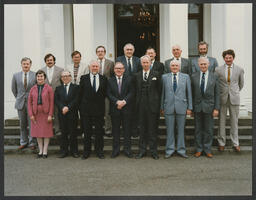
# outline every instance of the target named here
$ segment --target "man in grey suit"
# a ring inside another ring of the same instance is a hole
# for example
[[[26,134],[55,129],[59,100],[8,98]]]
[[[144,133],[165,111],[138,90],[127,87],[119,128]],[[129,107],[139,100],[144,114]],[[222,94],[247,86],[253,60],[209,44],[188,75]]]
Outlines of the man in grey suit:
[[[171,73],[164,74],[162,77],[163,88],[162,89],[161,108],[161,112],[164,113],[167,130],[166,153],[165,158],[171,157],[175,151],[175,141],[174,134],[175,122],[176,120],[178,137],[177,140],[177,151],[178,155],[183,156],[181,157],[187,158],[185,146],[184,135],[184,131],[186,115],[190,115],[192,108],[192,99],[191,84],[189,75],[179,72],[180,68],[180,63],[176,60],[170,61],[170,69]]]
[[[192,90],[193,98],[193,108],[195,123],[195,144],[196,150],[195,157],[201,157],[203,150],[208,158],[212,158],[213,156],[211,152],[211,148],[213,139],[214,121],[213,117],[217,117],[219,112],[220,104],[219,97],[219,89],[218,76],[212,72],[208,71],[209,59],[203,57],[198,59],[200,70],[200,72],[196,72],[192,74],[191,79]]]
[[[56,61],[56,60],[55,56],[51,54],[47,54],[44,58],[44,60],[46,64],[46,66],[41,69],[47,74],[46,83],[49,84],[52,88],[55,93],[55,91],[56,87],[61,85],[60,78],[61,80],[61,74],[64,69],[55,65]],[[54,109],[54,122],[55,134],[58,135],[60,134],[60,129],[58,117],[58,110],[56,106]]]
[[[138,72],[142,70],[141,64],[140,62],[140,58],[133,56],[135,49],[135,48],[131,43],[127,43],[124,47],[124,55],[119,57],[117,57],[116,62],[121,62],[125,67],[125,75],[133,76]],[[130,134],[134,137],[138,137],[139,136],[138,123],[138,117],[136,111],[135,100],[134,98],[134,102],[130,103],[132,104],[132,120],[131,124],[132,128],[132,133]]]
[[[240,152],[239,140],[238,135],[238,120],[240,100],[240,92],[244,85],[244,70],[240,67],[233,63],[235,57],[235,53],[232,49],[228,49],[222,53],[223,59],[224,57],[225,64],[216,68],[216,72],[219,77],[220,95],[220,112],[219,129],[218,136],[219,150],[223,152],[226,142],[226,134],[225,129],[227,110],[228,108],[230,115],[230,122],[231,126],[230,133],[230,137],[233,144],[233,147],[236,152]]]
[[[208,49],[208,43],[204,42],[206,41],[202,41],[198,43],[198,47],[199,55],[198,57],[194,58],[191,59],[191,69],[192,73],[197,72],[195,71],[200,71],[200,68],[198,64],[198,58],[203,57],[204,57],[208,58],[209,62],[208,72],[209,71],[214,72],[216,67],[218,66],[218,64],[216,58],[211,57],[207,55]]]
[[[107,78],[108,79],[114,75],[114,62],[110,60],[105,58],[106,52],[106,50],[104,46],[98,46],[96,49],[97,60],[100,64],[100,74],[106,76]],[[110,137],[112,136],[111,131],[112,133],[111,120],[109,113],[109,106],[110,106],[108,98],[105,98],[105,135],[109,137]]]
[[[180,46],[178,45],[174,45],[172,48],[172,50],[173,58],[169,59],[165,61],[165,71],[163,72],[168,73],[170,73],[170,62],[173,60],[178,60],[176,61],[180,62],[180,72],[190,75],[191,74],[191,70],[189,60],[185,58],[182,58],[181,55],[182,51]]]
[[[27,99],[31,88],[36,82],[35,72],[31,71],[30,70],[32,63],[31,59],[26,57],[23,57],[21,61],[22,71],[14,74],[12,80],[12,92],[16,99],[15,104],[15,108],[17,109],[20,122],[20,144],[19,149],[23,149],[27,147],[28,145],[33,150],[35,150],[36,142],[35,138],[30,137],[30,120],[28,115],[27,106]],[[29,132],[27,128],[27,127],[29,126]]]

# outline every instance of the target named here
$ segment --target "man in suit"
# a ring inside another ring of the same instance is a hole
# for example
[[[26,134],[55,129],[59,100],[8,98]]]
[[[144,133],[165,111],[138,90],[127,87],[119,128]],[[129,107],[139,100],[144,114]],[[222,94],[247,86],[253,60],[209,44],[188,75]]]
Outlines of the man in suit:
[[[175,151],[175,140],[174,135],[175,121],[177,126],[177,151],[178,155],[187,158],[184,137],[184,131],[186,115],[190,115],[192,108],[192,99],[191,84],[189,75],[180,72],[180,63],[176,60],[170,61],[170,69],[171,73],[164,74],[162,77],[162,81],[163,85],[161,103],[161,111],[164,115],[167,128],[167,132],[166,151],[165,158],[171,157]]]
[[[172,48],[172,50],[173,58],[169,59],[165,61],[165,71],[163,72],[168,73],[170,73],[170,62],[173,60],[175,60],[179,62],[181,67],[180,68],[180,72],[190,75],[191,74],[191,70],[189,60],[185,58],[181,57],[181,55],[182,51],[180,46],[178,45],[174,45]]]
[[[151,61],[150,56],[146,55],[141,57],[141,63],[143,70],[137,73],[134,78],[135,80],[136,102],[136,109],[139,116],[140,135],[139,148],[139,153],[136,157],[138,160],[146,155],[147,148],[147,144],[149,144],[151,155],[154,159],[158,159],[159,157],[157,153],[157,127],[159,115],[160,106],[161,90],[161,75],[156,71],[150,70]]]
[[[211,152],[211,148],[213,139],[214,121],[213,117],[217,117],[219,112],[220,104],[219,97],[219,89],[218,76],[212,72],[208,71],[209,61],[207,58],[203,57],[198,59],[200,70],[200,72],[196,72],[192,74],[191,79],[192,90],[193,98],[193,108],[195,124],[195,144],[196,150],[195,157],[201,157],[203,150],[208,158],[212,158],[213,156]]]
[[[197,72],[195,71],[200,71],[200,68],[198,64],[198,60],[200,57],[204,57],[208,58],[209,62],[209,64],[208,71],[215,72],[215,69],[218,65],[216,58],[208,56],[207,54],[208,52],[208,43],[204,42],[206,41],[202,41],[198,43],[198,47],[199,55],[198,57],[194,58],[191,59],[191,69],[192,73]]]
[[[124,55],[119,57],[117,57],[116,62],[121,62],[125,67],[125,74],[132,76],[136,73],[140,71],[141,71],[141,67],[140,58],[133,56],[135,49],[135,48],[131,43],[127,43],[124,47]],[[131,124],[132,128],[132,136],[134,137],[138,137],[139,133],[138,124],[138,119],[135,106],[135,98],[133,104],[132,108],[133,112],[132,113],[132,120]]]
[[[151,60],[151,63],[150,70],[157,71],[158,71],[161,76],[164,72],[164,67],[163,63],[160,62],[155,60],[156,54],[155,49],[151,47],[149,47],[146,51],[146,55],[150,56]]]
[[[60,145],[61,153],[59,157],[59,158],[63,158],[67,156],[68,156],[69,148],[69,143],[70,145],[70,151],[71,155],[75,158],[79,158],[78,152],[77,133],[76,128],[77,130],[78,110],[78,104],[79,86],[70,82],[72,81],[72,77],[70,72],[68,71],[63,71],[61,74],[62,85],[57,87],[55,91],[55,96],[54,100],[56,105],[58,109],[58,113],[61,131],[61,138]],[[70,134],[70,139],[69,137]]]
[[[73,64],[67,66],[65,70],[67,70],[71,72],[72,83],[74,84],[79,85],[80,79],[81,76],[89,73],[89,68],[86,64],[81,62],[81,53],[78,51],[73,51],[71,55],[73,63]]]
[[[125,74],[132,76],[136,73],[141,70],[141,66],[139,57],[133,56],[135,49],[135,48],[131,43],[127,43],[124,47],[123,49],[124,51],[124,55],[119,57],[117,57],[116,62],[121,62],[125,67]],[[135,98],[133,104],[132,108],[133,112],[132,113],[132,120],[131,124],[132,128],[132,136],[134,137],[138,137],[139,133],[138,124],[138,119],[135,106]]]
[[[55,56],[51,54],[47,54],[44,58],[44,60],[46,64],[46,66],[41,69],[47,74],[46,83],[49,84],[52,88],[54,93],[56,88],[56,87],[61,85],[60,79],[61,77],[61,73],[64,69],[55,65],[56,60]],[[60,129],[58,117],[58,110],[55,106],[54,111],[54,123],[55,133],[56,135],[60,135]]]
[[[220,97],[220,110],[219,129],[218,136],[219,150],[223,152],[226,142],[226,136],[225,127],[226,121],[227,109],[229,110],[231,130],[230,128],[230,137],[233,144],[233,147],[236,152],[240,152],[239,140],[238,135],[238,120],[240,100],[240,92],[244,85],[244,70],[233,62],[235,57],[235,53],[232,49],[228,49],[222,53],[223,58],[225,62],[225,64],[216,68],[216,72],[219,77]]]
[[[108,80],[111,76],[115,75],[114,74],[114,62],[110,60],[105,58],[106,52],[106,50],[104,46],[98,46],[96,49],[96,54],[98,58],[97,59],[100,64],[100,74],[106,76]],[[107,97],[105,100],[105,135],[109,137],[111,137],[111,119],[109,113],[109,105],[110,103]]]
[[[134,89],[131,76],[124,75],[125,69],[123,64],[118,61],[115,65],[114,70],[115,76],[111,77],[108,81],[108,86],[107,91],[108,97],[110,101],[110,112],[112,124],[113,144],[113,148],[111,158],[114,158],[118,156],[120,152],[120,126],[122,125],[124,133],[124,153],[128,158],[132,158],[133,156],[131,149],[131,138],[130,131],[131,129],[130,125],[131,117],[131,103],[134,96]]]
[[[94,125],[95,145],[94,145],[97,156],[101,159],[105,158],[103,150],[104,144],[103,138],[104,132],[103,125],[104,127],[105,104],[105,100],[107,89],[107,78],[99,73],[100,68],[100,64],[96,60],[92,60],[89,65],[90,73],[82,76],[80,83],[79,101],[80,107],[83,117],[82,121],[85,135],[83,140],[84,144],[84,150],[83,154],[82,159],[86,159],[90,156],[91,152],[91,137],[93,133],[93,127]]]
[[[31,88],[36,82],[35,72],[31,71],[30,70],[32,63],[31,59],[26,57],[22,58],[21,63],[22,71],[18,72],[13,75],[11,89],[12,87],[12,92],[16,100],[15,103],[15,108],[17,109],[20,122],[20,144],[19,149],[23,149],[27,147],[28,146],[33,150],[35,150],[36,142],[35,138],[32,138],[30,132],[30,120],[28,115],[27,104],[28,95]],[[29,131],[27,128],[29,125]]]

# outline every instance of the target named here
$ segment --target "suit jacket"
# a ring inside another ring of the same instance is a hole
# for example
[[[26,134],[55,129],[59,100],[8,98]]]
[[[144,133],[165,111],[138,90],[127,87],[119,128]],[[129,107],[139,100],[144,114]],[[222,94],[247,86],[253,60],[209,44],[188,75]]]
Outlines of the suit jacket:
[[[108,81],[107,94],[110,101],[110,115],[113,116],[117,116],[121,114],[122,111],[125,114],[131,114],[132,106],[132,101],[134,97],[134,88],[133,84],[132,79],[130,76],[124,75],[122,79],[121,92],[121,94],[119,94],[118,89],[117,79],[116,76],[111,77]],[[117,109],[117,104],[115,103],[119,100],[125,100],[126,102],[126,104],[121,110]]]
[[[61,85],[56,88],[54,96],[55,96],[54,101],[55,99],[55,104],[57,107],[59,111],[58,114],[61,115],[62,115],[62,111],[63,107],[67,106],[69,109],[68,114],[71,116],[77,117],[78,105],[79,87],[79,86],[72,83],[70,83],[68,94],[67,96],[65,91],[64,84]]]
[[[104,71],[102,75],[106,76],[108,79],[112,76],[114,75],[114,62],[110,60],[105,58],[104,69]]]
[[[208,69],[208,71],[215,72],[215,69],[218,65],[216,58],[210,57],[207,56],[208,59],[210,63]],[[197,72],[195,71],[200,71],[200,69],[198,63],[198,58],[200,57],[195,57],[197,58],[192,58],[191,61],[191,67],[192,73]]]
[[[80,111],[81,113],[82,111],[83,115],[97,116],[104,116],[105,112],[105,98],[107,94],[107,79],[106,77],[99,74],[99,87],[96,93],[95,90],[94,92],[90,79],[90,74],[86,74],[81,77],[80,85],[79,98]]]
[[[72,79],[72,83],[75,84],[79,85],[81,76],[89,73],[89,69],[88,65],[87,65],[84,63],[80,63],[79,65],[76,81],[74,79],[74,64],[69,65],[64,69],[70,71],[71,73]]]
[[[48,84],[52,87],[53,91],[55,91],[56,87],[60,85],[61,85],[61,74],[64,69],[55,65],[53,74],[52,78],[52,82],[50,84],[47,76],[46,82]],[[47,75],[47,66],[43,67],[42,69],[46,74]]]
[[[48,114],[48,116],[53,116],[54,106],[54,94],[53,90],[48,84],[44,84],[44,87],[41,94],[42,98],[42,104],[43,110],[45,114]],[[30,117],[37,114],[38,108],[37,102],[38,100],[38,89],[37,85],[34,85],[31,89],[29,94],[28,103],[28,113]]]
[[[149,108],[152,113],[159,113],[160,108],[161,90],[162,90],[161,77],[159,73],[159,72],[151,70],[150,71],[150,72],[147,80],[149,85],[148,90],[149,104]],[[142,89],[143,75],[143,71],[140,71],[135,75],[134,80],[136,95],[136,109],[138,113],[139,111],[140,104],[141,98]]]
[[[185,58],[181,58],[181,65],[180,72],[190,75],[191,73],[191,68],[189,60]],[[171,72],[170,69],[170,62],[175,58],[172,58],[165,61],[165,73],[169,73]]]
[[[117,57],[116,62],[121,62],[125,67],[125,74],[132,75],[133,75],[138,72],[142,70],[141,64],[140,62],[140,58],[136,57],[137,56],[132,56],[132,69],[133,69],[131,74],[129,74],[128,66],[127,63],[126,58],[123,54],[123,56]]]
[[[161,62],[155,60],[154,62],[151,70],[156,71],[158,71],[160,75],[161,76],[164,72],[164,64]]]
[[[27,72],[29,73],[28,75],[27,86],[26,90],[24,87],[23,78],[23,71],[22,71],[14,74],[12,80],[12,84],[11,86],[12,92],[16,99],[15,104],[15,108],[19,110],[20,110],[23,108],[25,101],[28,97],[30,90],[32,87],[36,82],[35,72],[31,71]]]
[[[242,89],[244,85],[244,70],[240,67],[239,66],[234,64],[231,76],[231,80],[230,85],[228,85],[225,73],[225,65],[220,66],[216,68],[216,74],[217,74],[219,78],[220,96],[220,103],[222,104],[226,104],[227,102],[228,96],[230,97],[230,101],[232,105],[240,105],[240,92]]]
[[[193,106],[192,105],[192,98],[191,83],[189,75],[183,73],[179,73],[178,82],[177,87],[175,93],[173,89],[172,78],[172,73],[167,73],[162,76],[162,81],[163,85],[161,103],[161,109],[164,110],[165,114],[175,114],[173,113],[180,114],[186,114],[186,109],[192,110]]]
[[[219,87],[218,76],[212,72],[209,72],[208,77],[208,79],[205,91],[203,95],[202,96],[200,85],[200,72],[196,72],[192,74],[191,79],[192,90],[193,98],[193,111],[196,112],[213,113],[211,112],[215,109],[219,110],[220,108],[220,104]]]

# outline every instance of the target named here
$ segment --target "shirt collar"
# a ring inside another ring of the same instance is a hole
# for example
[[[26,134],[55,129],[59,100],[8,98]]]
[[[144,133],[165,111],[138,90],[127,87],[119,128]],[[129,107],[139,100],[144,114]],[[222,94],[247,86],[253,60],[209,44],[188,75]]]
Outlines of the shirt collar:
[[[117,81],[119,78],[117,75],[116,77]],[[121,76],[120,78],[122,81],[123,76]]]
[[[207,76],[209,72],[208,69],[205,73],[205,76]],[[200,73],[201,77],[203,73],[201,70]]]
[[[176,75],[177,77],[179,74],[179,72],[177,72]],[[172,75],[174,75],[173,71],[172,73],[171,71]]]
[[[129,59],[126,55],[125,57],[127,61]],[[134,56],[130,57],[130,61],[131,61],[133,57]]]
[[[180,62],[181,58],[181,57],[178,58],[174,57],[173,56],[173,60],[175,60],[179,59]]]
[[[233,68],[234,64],[233,63],[230,67],[231,68]],[[226,64],[225,65],[227,69],[229,66]]]
[[[105,62],[105,58],[104,57],[101,61],[99,58],[97,59],[100,63],[100,61]]]

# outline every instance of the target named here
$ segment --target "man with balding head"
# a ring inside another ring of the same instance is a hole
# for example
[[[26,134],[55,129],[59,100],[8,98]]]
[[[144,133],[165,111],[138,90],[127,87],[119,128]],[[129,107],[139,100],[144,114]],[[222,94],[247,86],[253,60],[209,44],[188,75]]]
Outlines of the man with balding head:
[[[179,156],[186,158],[188,157],[186,153],[185,143],[184,136],[184,131],[186,116],[191,114],[192,106],[192,97],[191,84],[189,75],[180,72],[180,62],[176,60],[172,60],[170,63],[170,73],[164,74],[162,77],[162,81],[163,85],[161,103],[161,111],[164,115],[167,128],[167,137],[165,154],[165,158],[171,157],[175,151],[175,136],[174,132],[175,128],[175,123],[177,126],[177,152]]]
[[[147,55],[141,57],[141,63],[143,70],[139,72],[135,75],[136,99],[136,112],[139,117],[140,134],[139,149],[139,154],[135,157],[139,159],[146,155],[147,147],[147,143],[150,149],[151,155],[154,159],[158,159],[157,148],[157,127],[159,115],[160,106],[161,90],[161,76],[159,72],[150,69],[151,61],[150,57]]]
[[[169,59],[165,61],[165,73],[170,73],[170,62],[174,60],[178,61],[180,64],[180,72],[191,75],[191,70],[189,60],[185,58],[182,58],[181,55],[182,51],[180,46],[176,44],[177,45],[172,46],[172,50],[173,58]]]
[[[192,90],[193,98],[193,108],[195,124],[195,144],[196,150],[195,157],[200,157],[203,152],[205,153],[208,158],[212,158],[213,156],[211,152],[211,148],[213,139],[214,121],[213,117],[217,117],[219,112],[220,106],[219,86],[218,79],[217,75],[212,72],[208,70],[209,65],[209,61],[206,57],[202,57],[198,59],[198,64],[200,68],[200,72],[196,72],[192,74],[191,79]]]

